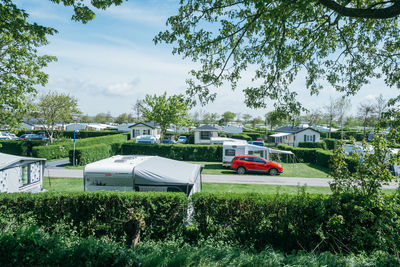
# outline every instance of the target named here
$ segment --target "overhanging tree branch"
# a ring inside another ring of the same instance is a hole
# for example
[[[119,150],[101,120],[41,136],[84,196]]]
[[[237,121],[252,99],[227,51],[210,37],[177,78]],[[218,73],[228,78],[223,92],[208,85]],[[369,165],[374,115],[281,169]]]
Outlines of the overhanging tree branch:
[[[333,0],[317,0],[320,4],[334,11],[343,16],[350,17],[358,18],[375,19],[387,19],[396,17],[400,15],[400,1],[396,0],[390,2],[394,4],[384,8],[375,9],[367,8],[369,9],[361,8],[353,8],[344,6],[339,4]]]

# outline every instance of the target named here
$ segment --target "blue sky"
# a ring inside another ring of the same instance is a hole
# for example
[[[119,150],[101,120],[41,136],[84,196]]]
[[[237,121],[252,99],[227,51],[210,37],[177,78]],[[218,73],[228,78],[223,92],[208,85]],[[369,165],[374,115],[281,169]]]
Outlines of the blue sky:
[[[94,115],[101,112],[110,112],[115,116],[124,112],[131,113],[133,104],[147,94],[162,94],[165,90],[169,94],[184,93],[186,88],[185,80],[190,77],[188,72],[197,65],[189,60],[182,60],[180,56],[171,54],[171,46],[161,45],[155,46],[152,40],[158,32],[166,29],[165,22],[168,17],[175,14],[178,8],[177,0],[150,0],[146,1],[132,0],[125,2],[120,6],[111,8],[104,11],[96,11],[96,18],[86,24],[71,21],[72,8],[54,4],[47,0],[16,0],[16,4],[27,11],[30,15],[30,20],[46,26],[52,27],[58,30],[58,34],[49,37],[50,44],[40,49],[41,53],[57,56],[58,61],[50,64],[45,70],[50,76],[48,84],[43,88],[38,88],[39,92],[43,93],[50,90],[64,92],[74,96],[78,99],[79,107],[85,114]],[[205,112],[216,112],[220,114],[226,111],[230,111],[243,114],[248,113],[254,116],[262,116],[268,111],[273,110],[273,103],[266,109],[251,110],[245,106],[242,90],[251,82],[252,72],[242,74],[242,79],[237,90],[233,92],[228,84],[218,89],[218,95],[216,101],[203,107],[199,106],[193,109]],[[304,85],[304,76],[300,75],[297,80],[293,83],[292,88],[298,92],[300,99],[308,109],[322,108],[329,101],[329,97],[336,97],[340,95],[327,85],[319,96],[310,96]],[[351,97],[352,105],[352,110],[354,114],[360,102],[372,100],[381,93],[386,97],[392,97],[397,95],[397,89],[386,88],[383,81],[376,80],[366,86],[355,96]]]

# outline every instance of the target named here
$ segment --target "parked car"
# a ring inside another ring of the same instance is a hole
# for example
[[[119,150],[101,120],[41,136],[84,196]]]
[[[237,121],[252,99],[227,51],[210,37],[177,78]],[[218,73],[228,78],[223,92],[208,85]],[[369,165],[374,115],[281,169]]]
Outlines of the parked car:
[[[183,144],[187,143],[187,137],[185,136],[179,136],[177,140],[177,143]]]
[[[12,140],[17,140],[20,138],[14,134],[15,133],[5,132],[6,135]]]
[[[23,134],[25,135],[21,135],[19,138],[23,140],[41,140],[46,141],[50,139],[48,138],[47,137],[36,134]]]
[[[7,135],[6,132],[0,132],[0,140],[10,140],[11,139],[10,136]]]
[[[265,146],[264,141],[248,141],[248,145],[249,144],[260,146]]]
[[[142,136],[137,136],[136,139],[136,143],[149,144],[155,144],[157,140],[154,136],[148,135],[140,135]]]
[[[173,140],[167,139],[163,139],[162,142],[162,144],[176,144],[177,142]]]
[[[264,142],[264,139],[262,138],[257,138],[256,141],[260,141]]]
[[[236,170],[238,174],[243,174],[247,172],[264,172],[270,175],[275,175],[279,174],[283,172],[283,168],[282,164],[272,161],[268,161],[262,158],[257,156],[244,155],[240,155],[234,157],[231,165],[232,169]]]

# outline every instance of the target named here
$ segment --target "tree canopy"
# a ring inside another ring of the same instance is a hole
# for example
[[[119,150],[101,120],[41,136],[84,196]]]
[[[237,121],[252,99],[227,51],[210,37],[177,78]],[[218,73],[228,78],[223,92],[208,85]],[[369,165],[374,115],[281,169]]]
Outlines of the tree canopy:
[[[364,85],[374,78],[383,78],[387,86],[399,88],[400,84],[400,70],[399,66],[400,44],[399,27],[400,1],[362,0],[212,0],[206,1],[182,0],[177,15],[170,17],[167,23],[171,29],[159,33],[154,40],[156,44],[162,42],[175,45],[172,52],[201,63],[201,68],[191,71],[192,77],[188,82],[188,94],[196,97],[202,104],[214,100],[217,92],[211,88],[218,87],[228,81],[235,90],[241,77],[241,73],[249,69],[255,69],[252,85],[244,89],[247,105],[255,108],[266,107],[270,100],[274,100],[277,110],[299,112],[302,105],[296,98],[297,92],[289,88],[301,71],[306,71],[305,84],[312,96],[318,94],[322,87],[322,82],[326,81],[338,91],[346,95],[355,94]]]

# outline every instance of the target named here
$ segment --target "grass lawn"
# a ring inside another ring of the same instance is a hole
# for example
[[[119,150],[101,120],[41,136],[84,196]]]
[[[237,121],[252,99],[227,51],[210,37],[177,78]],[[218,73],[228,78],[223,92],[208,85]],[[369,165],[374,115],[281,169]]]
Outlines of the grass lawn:
[[[265,185],[234,184],[202,183],[202,192],[225,192],[246,193],[250,192],[259,193],[274,194],[278,192],[282,193],[286,193],[295,194],[302,188],[298,186],[287,186]],[[79,178],[53,178],[45,177],[43,183],[43,187],[47,190],[51,192],[62,192],[83,191],[83,179]],[[330,189],[327,187],[305,187],[306,192],[313,193],[330,193]]]
[[[296,177],[319,178],[324,178],[328,177],[328,169],[319,166],[314,164],[306,163],[283,163],[284,170],[281,176],[290,177]],[[202,173],[205,174],[214,174],[218,175],[231,174],[235,174],[236,172],[227,168],[222,167],[222,163],[218,162],[202,162],[190,161],[190,163],[206,165]],[[68,165],[64,168],[71,169],[83,169],[85,166],[74,166]],[[249,175],[265,175],[267,174],[251,173]]]
[[[314,164],[306,163],[283,163],[283,172],[280,176],[289,177],[296,177],[319,178],[324,178],[328,177],[328,169],[319,166]],[[218,162],[191,162],[189,163],[200,164],[206,165],[202,173],[205,174],[215,174],[219,175],[228,174],[234,174],[235,171],[222,167],[222,164]],[[249,175],[265,175],[267,174],[251,173]]]

